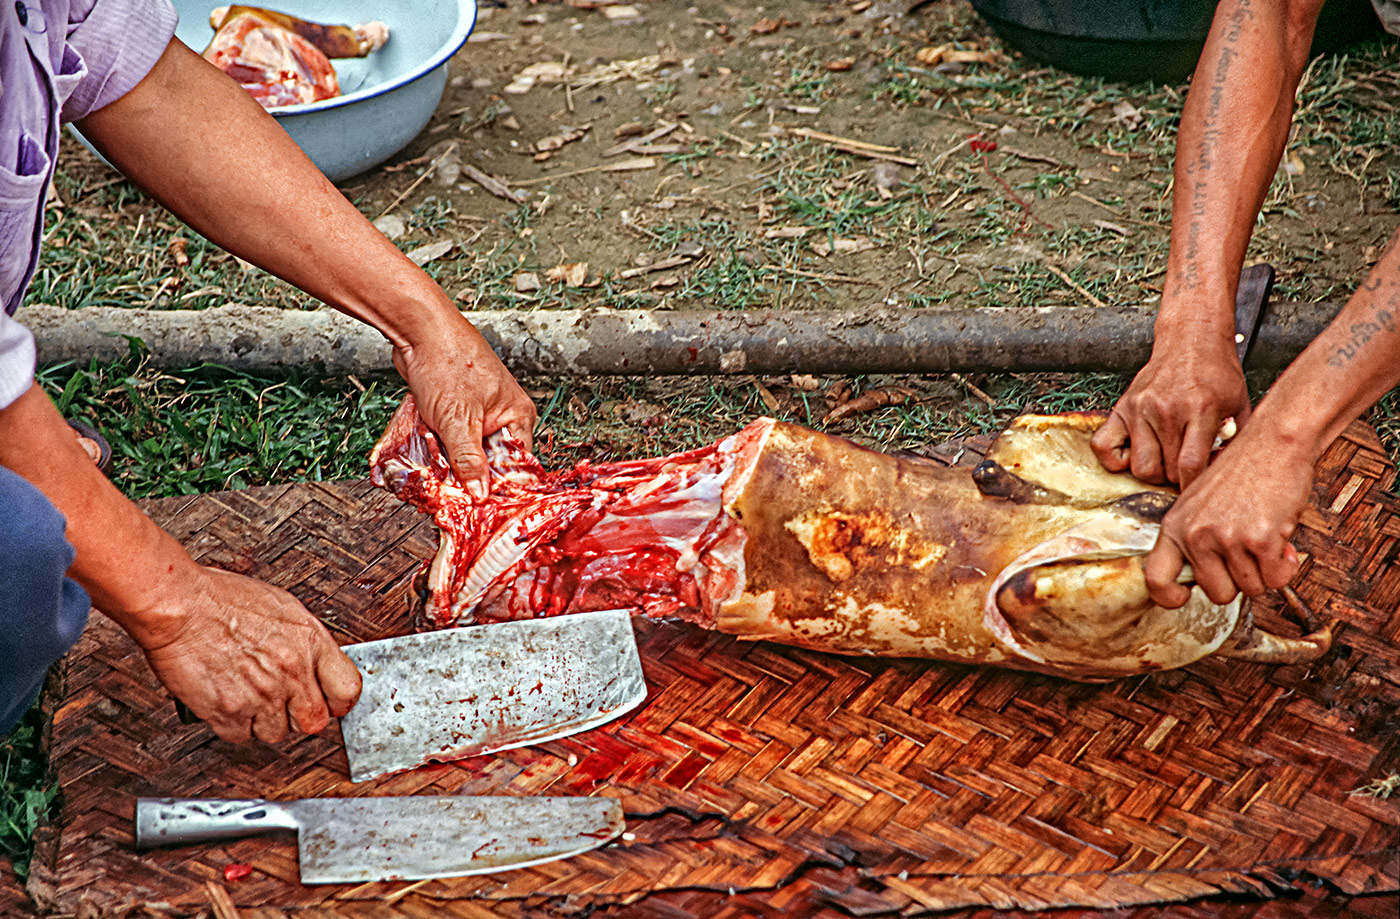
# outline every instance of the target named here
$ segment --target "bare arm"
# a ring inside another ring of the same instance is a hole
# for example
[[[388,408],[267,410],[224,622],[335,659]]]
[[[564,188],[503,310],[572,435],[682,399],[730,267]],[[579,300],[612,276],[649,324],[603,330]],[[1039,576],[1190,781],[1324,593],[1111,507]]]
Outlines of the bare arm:
[[[1243,426],[1250,410],[1244,378],[1235,353],[1233,311],[1238,276],[1253,226],[1281,157],[1290,125],[1294,94],[1304,68],[1321,0],[1226,0],[1219,5],[1183,111],[1175,160],[1170,253],[1152,355],[1093,442],[1103,465],[1116,472],[1127,468],[1147,481],[1172,480],[1187,485],[1204,471],[1213,439],[1223,419],[1234,416]]]
[[[47,396],[35,385],[0,413],[0,464],[32,482],[64,515],[76,558],[68,574],[87,589],[95,605],[123,626],[141,646],[160,680],[226,739],[241,740],[253,735],[275,743],[293,727],[312,733],[326,727],[329,715],[347,712],[359,693],[359,675],[320,623],[288,593],[257,581],[200,566],[171,538],[114,488],[97,470]]]
[[[198,231],[333,305],[378,327],[392,343],[396,364],[414,390],[425,418],[444,439],[458,476],[468,482],[483,475],[482,435],[507,425],[524,438],[533,428],[534,407],[489,348],[441,290],[379,234],[310,163],[268,114],[232,81],[174,40],[152,70],[131,92],[81,121],[82,130],[109,158]],[[88,589],[96,605],[133,634],[164,684],[226,739],[281,739],[291,726],[312,732],[349,708],[359,692],[359,676],[322,627],[290,594],[261,582],[197,565],[182,549],[97,474],[48,399],[36,387],[0,414],[0,462],[32,481],[65,514],[77,557],[71,574]]]
[[[1345,426],[1400,381],[1400,237],[1398,233],[1367,279],[1328,328],[1312,342],[1275,383],[1240,434],[1182,496],[1164,520],[1162,534],[1144,566],[1150,593],[1162,605],[1179,606],[1186,601],[1187,589],[1173,583],[1185,560],[1191,562],[1197,582],[1215,602],[1225,602],[1239,590],[1251,595],[1285,585],[1297,571],[1297,557],[1288,543],[1309,495],[1316,459]]]
[[[118,167],[202,235],[337,308],[378,328],[392,344],[395,363],[412,389],[424,418],[445,442],[454,470],[463,481],[480,480],[486,475],[482,438],[507,425],[528,443],[535,419],[535,408],[485,342],[438,285],[389,242],[322,176],[269,114],[229,78],[174,39],[149,75],[128,94],[85,118],[79,125],[86,136]]]

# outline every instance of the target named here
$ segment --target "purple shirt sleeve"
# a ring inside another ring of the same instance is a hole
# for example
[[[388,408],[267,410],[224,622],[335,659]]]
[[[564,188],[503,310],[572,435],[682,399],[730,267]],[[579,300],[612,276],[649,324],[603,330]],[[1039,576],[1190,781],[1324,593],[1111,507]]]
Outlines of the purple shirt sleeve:
[[[119,98],[135,86],[151,69],[164,51],[174,33],[178,17],[169,0],[75,0],[70,10],[69,45],[80,55],[87,67],[87,74],[77,85],[63,107],[62,121],[77,120]],[[90,7],[84,17],[82,12],[84,6]]]
[[[0,309],[0,408],[7,407],[27,391],[33,382],[35,367],[35,342],[29,330]]]
[[[58,154],[58,122],[81,118],[124,95],[148,74],[172,38],[177,18],[170,0],[23,0],[13,6],[6,0],[0,11],[0,381],[0,409],[7,407],[32,385],[36,348],[31,333],[11,316],[34,272],[41,230],[44,197]],[[63,108],[55,113],[51,100],[56,98]]]

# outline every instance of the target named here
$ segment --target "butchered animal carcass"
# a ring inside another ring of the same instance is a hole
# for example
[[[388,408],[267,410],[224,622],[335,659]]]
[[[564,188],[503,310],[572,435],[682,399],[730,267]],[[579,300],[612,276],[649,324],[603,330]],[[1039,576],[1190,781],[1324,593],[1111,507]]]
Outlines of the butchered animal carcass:
[[[408,398],[371,454],[372,480],[435,518],[441,545],[417,581],[418,624],[433,628],[624,607],[653,617],[677,617],[747,639],[766,639],[834,653],[921,657],[1003,666],[1083,680],[1103,680],[1186,665],[1211,653],[1280,663],[1314,659],[1331,643],[1326,629],[1294,640],[1255,628],[1240,599],[1217,606],[1196,587],[1182,610],[1160,609],[1148,597],[1140,562],[1152,547],[1175,492],[1101,469],[1088,442],[1103,417],[1085,414],[1017,417],[975,471],[875,452],[838,437],[763,418],[713,445],[670,456],[626,462],[580,463],[565,471],[549,473],[506,431],[489,442],[490,494],[476,499],[454,479],[435,438]]]
[[[238,5],[218,7],[211,12],[210,23],[217,32],[201,55],[236,81],[265,108],[269,109],[324,100],[341,95],[340,83],[330,58],[363,57],[386,43],[389,29],[381,22],[372,22],[353,27],[316,23],[273,10]]]

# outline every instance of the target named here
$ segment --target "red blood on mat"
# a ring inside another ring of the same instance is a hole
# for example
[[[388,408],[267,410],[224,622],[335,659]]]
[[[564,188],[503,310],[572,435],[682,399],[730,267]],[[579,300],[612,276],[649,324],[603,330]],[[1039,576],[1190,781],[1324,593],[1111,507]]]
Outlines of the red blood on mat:
[[[223,872],[226,882],[234,882],[249,876],[253,870],[252,865],[245,863],[234,863],[226,866]]]

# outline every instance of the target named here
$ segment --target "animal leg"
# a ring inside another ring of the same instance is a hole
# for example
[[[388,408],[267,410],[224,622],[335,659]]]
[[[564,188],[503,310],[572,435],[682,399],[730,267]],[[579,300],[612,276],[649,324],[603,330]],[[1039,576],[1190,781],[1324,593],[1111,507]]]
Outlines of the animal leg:
[[[1251,617],[1242,639],[1232,647],[1223,647],[1218,653],[1222,656],[1233,659],[1280,665],[1307,663],[1318,659],[1331,648],[1333,623],[1318,626],[1318,620],[1302,598],[1291,588],[1285,587],[1282,592],[1294,619],[1313,631],[1298,638],[1289,638],[1276,635],[1254,626]]]

